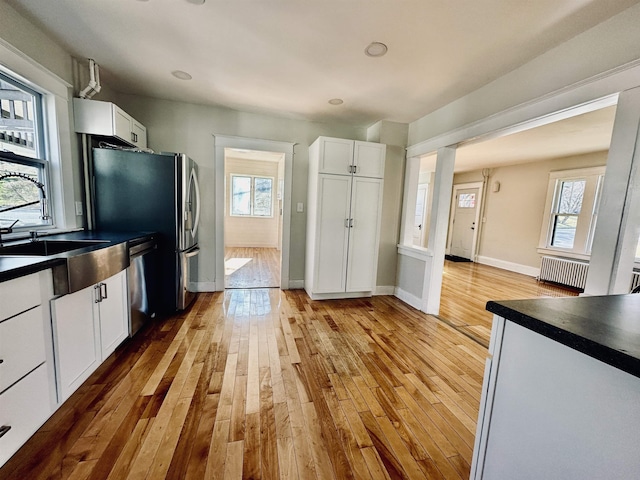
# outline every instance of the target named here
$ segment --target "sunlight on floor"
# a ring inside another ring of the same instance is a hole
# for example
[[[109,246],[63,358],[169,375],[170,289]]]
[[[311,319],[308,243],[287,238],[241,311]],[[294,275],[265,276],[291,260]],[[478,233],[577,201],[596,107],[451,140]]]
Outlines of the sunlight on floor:
[[[248,263],[252,261],[252,258],[231,258],[225,261],[225,275],[230,275]]]

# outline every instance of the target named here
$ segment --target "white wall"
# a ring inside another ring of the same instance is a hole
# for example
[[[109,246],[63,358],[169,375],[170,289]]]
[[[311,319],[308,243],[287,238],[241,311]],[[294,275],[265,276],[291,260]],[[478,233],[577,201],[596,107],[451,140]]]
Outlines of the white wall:
[[[480,263],[486,263],[495,260],[502,262],[530,267],[534,269],[540,266],[540,255],[537,251],[541,231],[550,172],[606,165],[607,151],[583,155],[559,158],[492,169],[488,184],[485,210],[478,253]],[[460,173],[454,176],[454,185],[472,182],[479,182],[483,181],[481,169],[476,171]],[[496,181],[500,182],[500,192],[493,192],[491,186]]]
[[[225,171],[227,191],[225,193],[226,202],[224,231],[225,235],[225,246],[234,247],[248,247],[279,248],[279,216],[277,192],[279,166],[278,162],[243,159],[234,158],[227,156],[225,160]],[[260,176],[273,178],[273,215],[267,218],[230,216],[230,187],[232,174],[239,174]]]

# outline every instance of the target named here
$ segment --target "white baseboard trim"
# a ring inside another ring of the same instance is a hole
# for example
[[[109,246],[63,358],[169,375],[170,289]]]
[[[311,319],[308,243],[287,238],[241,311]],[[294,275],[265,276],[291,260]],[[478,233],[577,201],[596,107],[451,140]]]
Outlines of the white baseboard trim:
[[[376,296],[379,295],[394,295],[396,287],[394,286],[376,286],[375,290],[372,294]]]
[[[304,287],[304,280],[289,280],[289,289],[303,289]]]
[[[478,263],[495,267],[514,272],[533,277],[538,277],[540,273],[540,268],[533,267],[529,266],[506,261],[494,258],[483,256],[478,256],[476,261]]]
[[[216,292],[216,282],[189,282],[189,290],[193,292]]]
[[[394,293],[397,298],[411,306],[419,310],[421,309],[422,305],[422,299],[400,288],[396,287]]]

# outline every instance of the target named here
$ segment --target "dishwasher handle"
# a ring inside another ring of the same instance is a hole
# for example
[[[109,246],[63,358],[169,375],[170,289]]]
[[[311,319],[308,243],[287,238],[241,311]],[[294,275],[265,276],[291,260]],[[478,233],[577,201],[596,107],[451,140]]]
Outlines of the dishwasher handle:
[[[136,258],[140,256],[144,255],[156,249],[157,249],[157,243],[153,240],[149,240],[136,245],[129,248],[129,255],[130,259]]]

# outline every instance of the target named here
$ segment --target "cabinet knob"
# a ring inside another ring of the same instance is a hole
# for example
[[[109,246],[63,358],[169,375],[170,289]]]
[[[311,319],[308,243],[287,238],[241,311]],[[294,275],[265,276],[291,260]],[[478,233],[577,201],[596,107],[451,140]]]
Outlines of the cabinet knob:
[[[11,426],[3,425],[4,426],[0,426],[0,438],[4,436],[7,432],[8,433],[11,428]]]

